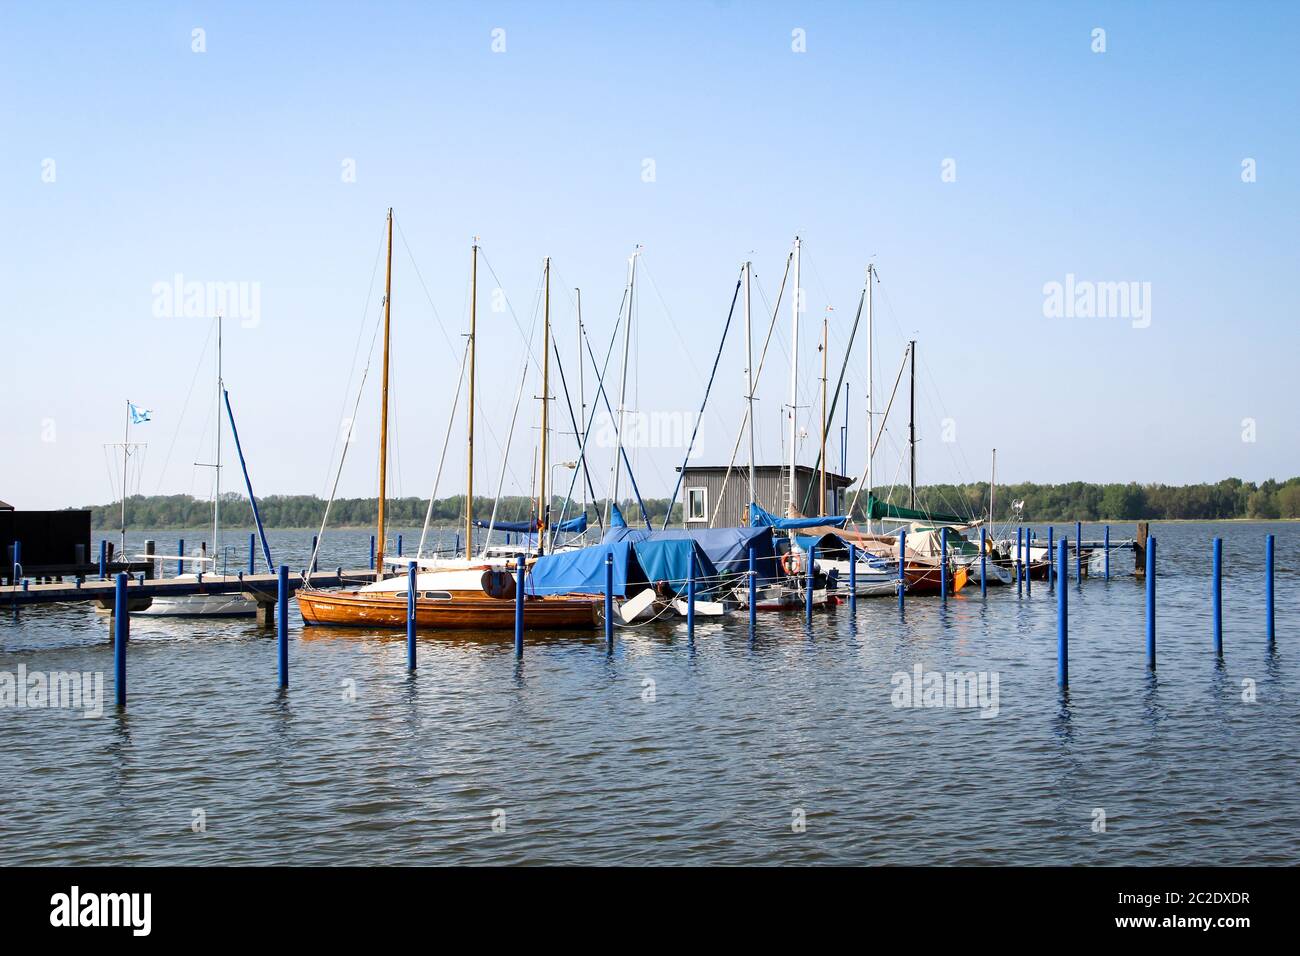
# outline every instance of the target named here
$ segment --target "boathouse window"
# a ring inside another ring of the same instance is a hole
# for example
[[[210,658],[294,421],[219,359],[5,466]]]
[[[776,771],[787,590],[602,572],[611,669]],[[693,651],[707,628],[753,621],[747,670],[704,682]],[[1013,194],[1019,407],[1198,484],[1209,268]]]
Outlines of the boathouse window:
[[[693,522],[700,522],[707,521],[707,489],[703,487],[687,488],[687,520]]]

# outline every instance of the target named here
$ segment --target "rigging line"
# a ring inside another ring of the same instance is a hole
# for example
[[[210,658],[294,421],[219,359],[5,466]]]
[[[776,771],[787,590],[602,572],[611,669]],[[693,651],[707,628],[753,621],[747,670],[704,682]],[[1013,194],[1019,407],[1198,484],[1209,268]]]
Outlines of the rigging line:
[[[906,367],[910,350],[910,345],[905,351],[896,379],[884,412],[881,418],[880,430],[876,434],[875,440],[867,453],[874,459],[876,450],[881,440],[887,433],[886,423],[904,371]],[[849,510],[850,516],[855,511],[866,475],[865,468],[862,474],[856,483],[858,487],[854,494],[853,502]],[[891,443],[894,437],[891,435]]]
[[[732,301],[719,345],[706,387],[699,415],[696,420],[691,435],[673,493],[668,502],[662,530],[667,528],[676,499],[698,432],[700,420],[702,419],[718,366],[734,314],[743,279],[737,278]]]
[[[320,547],[323,541],[330,511],[332,507],[355,428],[356,418],[373,358],[375,345],[382,325],[382,308],[376,321],[365,366],[357,390],[352,416],[347,419],[348,427],[339,458],[339,462],[323,515],[321,524],[307,569],[315,567]],[[303,580],[308,583],[307,570],[303,570]]]
[[[576,437],[578,430],[578,423],[575,416],[561,357],[559,352],[558,343],[551,341],[558,368],[571,424]],[[594,488],[587,467],[585,455],[579,455],[578,459],[579,465],[584,475],[586,486],[591,497],[595,498]],[[570,499],[566,497],[561,506],[560,515],[557,527],[563,524]],[[597,524],[603,529],[600,508],[596,508]]]
[[[503,299],[521,337],[527,341],[527,360],[531,361],[533,365],[539,367],[532,349],[532,342],[535,335],[536,317],[539,310],[542,291],[542,280],[540,272],[534,296],[533,323],[533,332],[525,333],[506,292],[487,257],[483,247],[480,242],[478,252],[502,295]],[[483,426],[496,446],[498,453],[502,455],[502,468],[507,465],[509,449],[508,444],[503,446],[480,397],[475,406],[476,414],[481,414]],[[511,477],[516,484],[520,484],[518,474],[511,469]]]
[[[623,307],[628,304],[629,285],[625,283],[616,315],[616,320],[611,335],[610,342],[603,365],[598,366],[595,360],[595,354],[584,326],[581,330],[581,339],[579,346],[585,345],[594,371],[598,370],[597,374],[598,396],[603,389],[603,382],[613,350],[623,319]],[[596,417],[594,410],[592,415],[587,420],[585,430],[579,441],[578,454],[581,458],[585,458],[587,442]],[[571,498],[577,478],[576,472],[571,477],[571,483],[569,487],[567,497]],[[607,498],[613,497],[611,491]],[[612,424],[613,418],[611,411],[610,416]],[[608,398],[605,406],[609,407]],[[592,496],[596,497],[593,489]],[[616,435],[618,430],[615,425]],[[593,410],[595,404],[593,399]]]
[[[349,376],[343,390],[339,410],[338,419],[342,423],[347,405],[347,396],[355,379],[360,347],[364,337],[365,317],[369,312],[373,297],[378,265],[381,260],[385,246],[384,238],[386,227],[385,223],[380,228],[371,275],[358,328],[358,332],[349,366]],[[333,443],[328,461],[332,462],[338,447],[341,429],[335,431]]]
[[[184,402],[180,416],[177,420],[159,478],[155,494],[160,493],[167,471],[173,451],[176,445],[185,416],[206,357],[209,344],[210,344],[214,327],[210,326]]]
[[[669,325],[681,348],[681,354],[685,355],[696,378],[702,377],[701,371],[694,361],[693,353],[682,337],[666,301],[646,263],[646,257],[643,251],[641,257],[641,267],[659,301]],[[714,408],[713,413],[719,426],[725,429],[726,425],[718,411]],[[637,324],[638,343],[639,345],[640,323]],[[637,380],[639,385],[639,366],[638,364]],[[638,317],[641,309],[637,308]]]
[[[949,417],[941,399],[937,397],[933,374],[929,369],[926,359],[922,358],[921,363],[925,374],[922,379],[922,387],[929,393],[925,396],[931,404],[931,412],[937,406],[945,418]],[[901,326],[887,289],[882,280],[880,287],[882,298],[887,312],[897,331],[902,334]],[[948,448],[948,454],[952,463],[962,477],[973,472],[963,449],[957,449],[962,457],[962,464],[958,463],[952,449]],[[955,513],[965,513],[970,511],[969,505],[962,509],[954,509],[951,502],[944,495],[940,495],[940,499],[949,510]]]
[[[837,408],[852,347],[868,291],[864,286],[847,344],[845,355],[835,389],[835,397],[831,403],[821,430],[821,443],[824,445],[830,433],[830,426],[834,419],[835,412]],[[813,488],[813,483],[809,482],[801,507],[801,511],[806,513]],[[822,466],[822,456],[819,445],[819,452],[813,469],[814,473]],[[870,282],[870,274],[867,281]]]
[[[615,424],[616,444],[635,496],[642,519],[646,523],[647,529],[652,529],[651,523],[622,437],[620,428]],[[597,396],[602,398],[611,424],[615,421],[610,400],[604,384],[605,376],[603,371],[597,381]],[[590,344],[590,339],[585,339],[593,366],[595,365],[595,357]],[[619,503],[615,498],[612,483],[609,498],[616,508]],[[612,337],[606,360],[606,368],[616,339]],[[632,300],[628,299],[629,322],[631,320]],[[588,433],[595,418],[593,414],[588,426]],[[571,481],[570,494],[576,477],[576,473]],[[615,337],[619,327],[615,325]]]
[[[448,332],[426,284],[415,258],[398,220],[394,216],[394,221],[400,238],[407,253],[418,280],[426,296],[438,326],[449,349],[454,351],[454,341]]]
[[[509,428],[505,449],[505,454],[500,472],[491,515],[481,554],[486,554],[491,542],[492,535],[495,529],[508,460],[519,410],[528,377],[532,355],[533,336],[536,332],[536,308],[537,302],[535,302],[534,322],[526,342],[522,373]],[[539,275],[538,284],[538,293],[540,294],[545,272],[545,265]],[[472,546],[472,542],[467,541],[465,546],[467,557]],[[494,271],[492,278],[496,279]],[[480,246],[480,255],[482,250]]]
[[[792,264],[793,256],[792,252],[787,255],[786,268],[779,289],[775,306],[771,306],[760,284],[755,281],[765,306],[771,311],[772,315],[753,380],[755,391],[759,383],[781,304]],[[733,449],[732,455],[719,493],[711,524],[715,521],[722,502],[730,475],[734,467],[735,459],[749,419],[751,404],[747,402],[746,407]]]
[[[455,421],[467,366],[470,343],[467,336],[462,356],[456,391],[440,456],[438,466],[430,496],[422,529],[416,556],[417,563],[422,557],[435,501]]]
[[[615,419],[604,383],[609,364],[622,320],[623,312],[622,305],[628,302],[626,286],[617,319],[612,332],[604,363],[598,366],[593,348],[584,328],[582,337],[594,370],[600,368],[596,384],[597,393],[595,397],[603,399],[607,414],[612,424]],[[615,425],[616,442],[629,476],[641,515],[649,530],[652,526],[621,440],[617,426]],[[586,429],[578,454],[584,454],[596,417],[594,413],[588,420]],[[575,469],[567,495],[571,498],[577,478]],[[618,502],[613,500],[612,486],[606,498],[611,501],[614,507],[618,507]]]

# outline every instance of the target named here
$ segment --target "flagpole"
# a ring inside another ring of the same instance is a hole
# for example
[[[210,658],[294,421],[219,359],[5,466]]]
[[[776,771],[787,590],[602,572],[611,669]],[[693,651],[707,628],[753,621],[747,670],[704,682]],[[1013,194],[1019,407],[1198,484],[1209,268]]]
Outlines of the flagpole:
[[[127,479],[127,463],[129,448],[129,429],[131,418],[131,402],[127,400],[127,412],[124,427],[123,458],[121,511],[120,518],[120,555],[125,555],[126,509]]]

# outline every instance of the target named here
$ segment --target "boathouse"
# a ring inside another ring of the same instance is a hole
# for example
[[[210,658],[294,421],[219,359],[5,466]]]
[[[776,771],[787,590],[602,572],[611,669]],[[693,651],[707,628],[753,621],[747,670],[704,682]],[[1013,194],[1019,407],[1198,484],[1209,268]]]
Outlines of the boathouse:
[[[688,465],[682,471],[683,525],[688,528],[738,527],[746,525],[750,495],[748,466]],[[774,514],[785,515],[789,488],[789,467],[780,465],[755,466],[753,501]],[[818,484],[822,473],[804,464],[795,468],[796,503],[809,502],[803,512],[808,515],[816,515],[818,508]],[[854,478],[826,472],[827,514],[843,515],[851,502],[851,488]]]
[[[0,501],[0,541],[5,559],[0,566],[0,579],[11,581],[18,564],[26,576],[54,576],[86,572],[91,558],[91,514],[90,510],[20,511]],[[15,555],[15,543],[19,551]]]

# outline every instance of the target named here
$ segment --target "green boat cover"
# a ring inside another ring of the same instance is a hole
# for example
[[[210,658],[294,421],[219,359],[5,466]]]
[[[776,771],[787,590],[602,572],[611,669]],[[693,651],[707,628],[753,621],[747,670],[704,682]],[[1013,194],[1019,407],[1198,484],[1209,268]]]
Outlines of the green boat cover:
[[[868,500],[869,515],[872,520],[887,518],[912,521],[922,521],[940,524],[966,524],[967,520],[955,515],[928,512],[923,510],[906,508],[888,503],[878,499],[873,495],[869,495]]]

